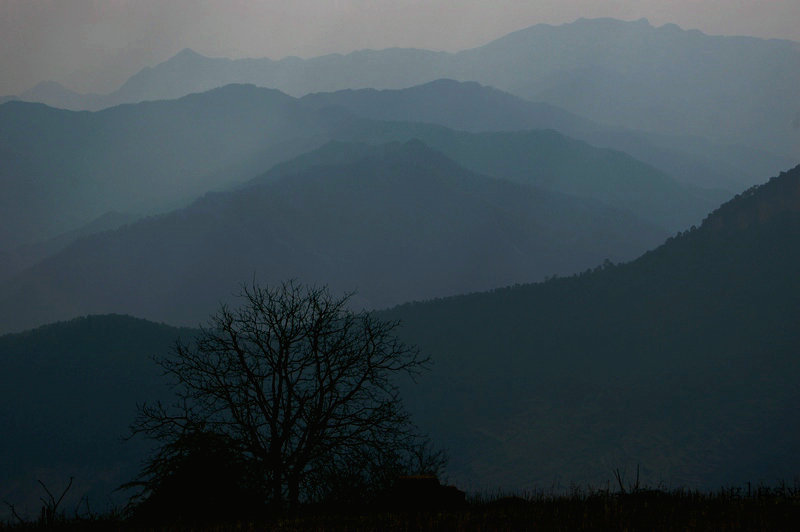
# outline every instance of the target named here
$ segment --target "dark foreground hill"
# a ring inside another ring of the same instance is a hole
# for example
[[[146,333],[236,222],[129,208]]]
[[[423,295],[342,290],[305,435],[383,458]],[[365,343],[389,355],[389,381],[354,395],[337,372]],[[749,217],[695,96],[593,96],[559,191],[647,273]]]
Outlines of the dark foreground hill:
[[[643,485],[718,487],[730,483],[791,481],[798,475],[797,382],[800,377],[798,315],[800,252],[800,167],[722,206],[699,229],[681,235],[626,266],[607,267],[577,277],[400,307],[382,315],[404,319],[403,335],[434,358],[434,370],[403,394],[420,425],[450,449],[449,479],[463,488],[508,491],[532,487],[566,489],[574,483],[614,489],[614,469],[619,471],[627,488],[634,482],[638,463]],[[129,466],[144,449],[119,449],[114,438],[128,424],[135,403],[161,394],[149,354],[166,354],[173,339],[194,333],[118,316],[86,318],[0,338],[0,420],[5,496],[32,494],[37,477],[57,485],[71,475],[97,490],[128,479]],[[602,500],[603,508],[617,508],[616,498]],[[727,515],[731,508],[714,506]]]
[[[707,218],[700,228],[680,235],[629,264],[599,268],[576,277],[399,307],[385,315],[404,319],[406,336],[436,360],[435,372],[422,389],[408,395],[423,426],[451,447],[454,478],[476,487],[504,486],[510,488],[568,486],[571,481],[603,486],[617,468],[631,476],[639,464],[644,480],[652,485],[712,487],[730,483],[789,480],[800,474],[798,414],[800,367],[800,239],[800,171],[800,166],[729,202]]]
[[[84,494],[95,511],[104,512],[117,486],[138,472],[139,463],[148,447],[143,441],[123,442],[139,402],[169,397],[159,369],[150,358],[155,355],[165,355],[178,338],[189,339],[195,332],[119,315],[86,317],[46,326],[23,333],[0,337],[0,434],[0,499],[16,505],[21,512],[37,511],[39,496],[46,496],[36,480],[44,482],[52,492],[60,492],[72,475],[76,481],[62,507],[72,510]],[[5,504],[0,513],[3,518],[10,513]],[[112,499],[117,503],[125,499],[117,494]]]
[[[512,283],[536,281],[557,272],[576,272],[603,261],[629,259],[661,241],[665,233],[632,215],[595,202],[472,173],[418,141],[374,147],[335,144],[301,160],[283,175],[230,192],[209,194],[187,208],[83,239],[0,286],[0,330],[11,331],[88,313],[124,312],[173,323],[196,324],[236,289],[238,283],[254,276],[267,283],[294,277],[304,282],[329,284],[335,292],[358,290],[356,304],[375,309],[407,301],[488,289]]]

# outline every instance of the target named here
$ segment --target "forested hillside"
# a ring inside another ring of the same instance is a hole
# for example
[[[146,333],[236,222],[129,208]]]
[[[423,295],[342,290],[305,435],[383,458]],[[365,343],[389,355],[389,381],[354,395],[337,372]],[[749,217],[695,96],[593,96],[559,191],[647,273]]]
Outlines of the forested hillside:
[[[20,512],[36,511],[34,504],[43,493],[37,480],[41,480],[54,492],[63,489],[70,477],[75,477],[75,484],[64,504],[74,509],[85,494],[96,511],[105,512],[112,501],[118,505],[125,497],[113,491],[122,483],[134,475],[151,444],[142,440],[123,442],[136,411],[136,404],[146,400],[168,399],[167,384],[151,357],[167,355],[177,339],[189,340],[196,332],[120,315],[86,317],[42,327],[19,334],[0,336],[0,466],[0,499],[17,504]]]
[[[486,487],[499,484],[525,487],[574,482],[605,483],[614,468],[632,471],[640,464],[645,481],[673,486],[703,486],[759,481],[770,483],[800,471],[795,451],[800,437],[793,420],[800,376],[800,304],[800,253],[795,243],[800,230],[800,166],[722,206],[696,230],[685,232],[629,264],[600,267],[584,274],[537,284],[399,307],[386,314],[405,321],[405,337],[416,342],[437,361],[435,375],[420,392],[412,395],[421,425],[446,440],[452,449],[458,478]]]

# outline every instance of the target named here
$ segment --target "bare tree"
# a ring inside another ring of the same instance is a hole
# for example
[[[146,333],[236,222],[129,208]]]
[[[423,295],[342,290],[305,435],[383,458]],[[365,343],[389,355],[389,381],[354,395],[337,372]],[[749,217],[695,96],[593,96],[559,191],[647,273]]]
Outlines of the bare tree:
[[[336,298],[326,289],[286,282],[274,288],[263,288],[255,283],[242,289],[243,306],[233,309],[223,305],[192,344],[177,343],[174,356],[156,360],[174,380],[178,401],[171,409],[159,404],[142,406],[133,427],[134,433],[142,432],[165,442],[173,442],[193,427],[227,436],[262,472],[270,502],[279,509],[288,503],[295,508],[305,491],[313,491],[311,484],[329,472],[333,464],[345,464],[364,456],[412,456],[422,443],[403,407],[395,381],[398,374],[416,375],[428,362],[416,349],[401,342],[393,334],[399,323],[379,320],[367,312],[355,313],[347,309],[348,296]]]

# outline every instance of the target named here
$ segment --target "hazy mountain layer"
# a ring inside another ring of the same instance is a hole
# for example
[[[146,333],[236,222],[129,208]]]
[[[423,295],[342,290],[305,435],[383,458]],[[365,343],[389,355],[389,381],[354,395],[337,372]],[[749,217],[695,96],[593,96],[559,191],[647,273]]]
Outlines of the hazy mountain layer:
[[[37,102],[62,109],[73,110],[98,110],[124,103],[132,103],[120,101],[112,95],[106,94],[88,93],[84,94],[73,91],[56,82],[50,81],[44,81],[23,92],[18,96],[9,97],[10,99],[28,102]]]
[[[455,480],[481,488],[568,487],[572,481],[604,486],[616,468],[627,471],[629,481],[640,464],[644,481],[651,485],[716,487],[726,484],[790,479],[800,473],[800,461],[795,450],[800,442],[797,418],[800,371],[800,304],[800,247],[800,171],[800,166],[722,206],[695,231],[684,233],[629,264],[596,269],[581,276],[426,303],[404,305],[385,315],[404,320],[404,338],[415,342],[437,361],[432,377],[409,397],[420,424],[450,446]]]
[[[790,41],[735,37],[709,36],[695,30],[685,31],[673,24],[654,28],[645,21],[623,22],[611,19],[582,20],[556,27],[539,25],[513,33],[478,49],[459,54],[458,61],[464,70],[474,73],[471,79],[488,83],[531,100],[548,102],[601,122],[663,133],[699,135],[722,143],[740,143],[791,156],[797,161],[800,156],[800,131],[791,123],[800,103],[800,44]],[[512,60],[515,68],[506,68]]]
[[[122,106],[95,113],[61,111],[36,104],[10,103],[0,107],[0,175],[5,189],[0,202],[0,250],[18,256],[29,254],[16,247],[33,245],[81,227],[110,210],[140,214],[162,212],[182,206],[211,189],[218,189],[239,183],[332,138],[373,142],[422,138],[474,170],[568,192],[606,202],[612,206],[636,210],[642,217],[671,231],[690,226],[724,197],[677,185],[652,169],[619,154],[605,154],[569,140],[554,144],[555,135],[532,134],[499,150],[503,137],[469,137],[428,124],[416,126],[354,119],[346,109],[325,107],[318,109],[276,91],[234,85],[176,100]],[[470,98],[470,84],[451,84],[451,96]],[[608,190],[610,174],[619,176],[615,183],[629,182],[630,189]],[[533,156],[551,148],[555,150],[546,158]],[[627,203],[611,196],[628,196]],[[8,260],[3,270],[13,272]],[[526,153],[512,153],[517,147]]]
[[[671,23],[657,28],[644,21],[626,22],[610,19],[581,20],[556,27],[542,24],[512,33],[484,46],[454,54],[410,49],[366,50],[345,55],[333,54],[310,59],[288,58],[282,60],[206,58],[187,49],[166,62],[139,72],[108,98],[117,103],[178,97],[231,83],[253,83],[279,89],[293,95],[353,88],[403,88],[444,77],[487,84],[533,101],[543,101],[604,123],[675,135],[698,135],[723,143],[743,144],[800,159],[800,130],[795,125],[800,99],[800,44],[790,41],[735,37],[709,36],[695,30],[685,31]]]
[[[456,132],[427,124],[354,121],[337,127],[336,137],[347,141],[368,142],[419,139],[473,171],[525,184],[599,201],[611,207],[631,212],[671,233],[699,223],[708,212],[730,197],[728,193],[717,190],[707,190],[678,182],[656,169],[621,152],[593,147],[583,142],[571,139],[551,130],[479,133]]]
[[[201,95],[187,96],[179,100],[120,106],[95,113],[65,111],[34,104],[11,102],[0,106],[0,178],[4,191],[0,198],[0,250],[11,250],[16,246],[34,243],[82,226],[105,213],[112,210],[142,214],[169,210],[187,204],[209,190],[240,182],[261,172],[275,163],[317,146],[319,141],[308,140],[325,133],[325,122],[319,113],[309,112],[290,97],[279,92],[247,86],[230,86]]]
[[[758,183],[764,176],[774,174],[798,161],[739,145],[719,145],[698,137],[664,135],[601,125],[548,104],[531,102],[493,88],[475,83],[441,79],[426,84],[404,89],[387,90],[365,89],[310,94],[300,99],[302,103],[316,109],[332,106],[342,107],[362,117],[392,121],[436,123],[453,129],[475,132],[551,129],[593,145],[623,151],[681,181],[695,185],[739,191]]]
[[[0,250],[0,283],[9,279],[18,273],[63,249],[79,238],[93,234],[118,228],[134,221],[139,218],[138,216],[116,212],[108,212],[87,224],[77,229],[65,232],[55,237],[37,243],[20,246],[9,251]]]
[[[326,163],[346,159],[363,148],[343,148],[345,155],[323,154],[318,163],[283,177],[228,193],[210,194],[186,208],[81,240],[0,287],[0,322],[5,332],[87,313],[128,312],[151,319],[194,325],[242,282],[256,276],[265,283],[294,277],[306,282],[327,283],[336,291],[359,290],[356,304],[374,308],[411,300],[443,296],[540,279],[554,273],[575,272],[608,259],[630,259],[661,241],[665,233],[632,215],[591,201],[471,173],[418,141],[369,149],[345,164]]]

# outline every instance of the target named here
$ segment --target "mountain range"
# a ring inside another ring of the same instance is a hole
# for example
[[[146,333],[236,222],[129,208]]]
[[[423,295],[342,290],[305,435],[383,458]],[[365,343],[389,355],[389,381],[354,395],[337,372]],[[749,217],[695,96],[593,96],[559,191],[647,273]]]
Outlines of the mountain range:
[[[335,139],[351,142],[381,143],[419,138],[473,171],[599,201],[615,209],[628,210],[669,233],[689,227],[731,194],[723,191],[705,190],[676,180],[620,152],[594,148],[551,131],[476,133],[458,132],[430,123],[376,121],[356,115],[347,108],[319,101],[324,95],[298,100],[277,91],[241,85],[232,85],[175,100],[125,105],[94,113],[59,110],[36,104],[12,102],[0,106],[0,132],[4,194],[0,199],[0,253],[3,257],[0,280],[9,278],[70,243],[75,237],[99,229],[114,229],[114,225],[94,223],[96,219],[109,219],[109,213],[128,213],[129,220],[183,207],[209,190],[220,190],[241,184],[276,164]],[[416,107],[451,97],[476,106],[499,91],[463,83],[440,82],[408,92]],[[536,120],[540,108],[509,96],[516,109],[528,109],[527,120],[516,124],[536,126],[550,119]],[[487,108],[501,112],[503,107],[499,104]],[[425,118],[421,111],[412,118]]]
[[[738,192],[759,183],[764,175],[771,175],[798,162],[794,158],[776,156],[765,151],[738,145],[717,144],[696,136],[659,134],[645,131],[608,126],[586,119],[549,104],[528,101],[491,87],[472,82],[462,82],[446,79],[439,80],[403,89],[364,89],[308,94],[300,99],[304,104],[316,109],[335,106],[346,109],[361,117],[387,121],[436,123],[452,129],[474,132],[507,132],[538,129],[551,129],[594,146],[625,152],[683,182],[697,186],[723,189]]]
[[[647,486],[717,488],[722,485],[789,479],[800,471],[796,450],[800,437],[795,420],[800,373],[798,315],[800,253],[794,241],[800,232],[800,170],[799,166],[735,198],[710,214],[700,227],[668,239],[663,245],[627,264],[600,266],[574,276],[468,295],[403,305],[380,313],[381,318],[402,319],[401,336],[434,358],[433,370],[414,383],[403,382],[404,398],[419,425],[450,450],[449,480],[469,489],[569,489],[575,485],[606,488],[617,469],[631,481],[638,467]],[[101,499],[108,490],[131,477],[135,460],[147,451],[142,442],[119,443],[137,402],[161,398],[168,394],[149,356],[168,354],[172,340],[190,338],[195,332],[122,316],[93,316],[0,337],[0,416],[3,498],[16,500],[37,493],[34,474],[56,486],[75,474],[78,496],[88,492]],[[422,149],[414,145],[382,148],[390,152]]]
[[[340,140],[361,142],[421,140],[471,170],[500,178],[598,201],[614,208],[627,211],[672,233],[700,222],[704,214],[732,195],[722,190],[706,189],[679,182],[654,168],[618,151],[593,147],[583,142],[568,138],[553,130],[475,133],[458,132],[427,124],[411,123],[369,122],[357,120],[340,124],[336,137]]]
[[[627,212],[590,200],[473,173],[418,140],[379,146],[333,143],[283,166],[233,191],[208,194],[186,208],[133,223],[119,229],[86,237],[0,285],[0,323],[6,332],[87,313],[127,312],[150,319],[195,326],[219,300],[223,300],[236,290],[236,283],[256,276],[268,283],[292,277],[311,283],[326,283],[337,291],[358,290],[357,305],[373,308],[540,279],[552,274],[577,272],[605,260],[629,260],[664,239],[665,232]]]
[[[344,55],[334,54],[308,59],[292,57],[280,60],[208,58],[186,49],[164,63],[143,69],[125,82],[117,91],[104,97],[88,96],[82,103],[80,97],[46,84],[30,94],[56,106],[70,106],[79,101],[81,110],[140,101],[175,98],[232,83],[252,83],[299,96],[314,92],[361,88],[404,88],[443,78],[482,82],[526,99],[552,104],[597,122],[668,135],[696,135],[720,144],[740,144],[796,159],[800,156],[800,130],[795,126],[800,98],[800,44],[790,41],[706,35],[696,30],[686,31],[673,24],[653,28],[645,19],[629,23],[611,19],[582,19],[559,26],[540,24],[518,31],[474,49],[451,53],[411,49],[363,50]]]
[[[95,113],[64,111],[37,104],[10,102],[0,106],[0,178],[4,184],[4,193],[0,200],[0,250],[54,237],[65,231],[75,229],[110,211],[150,214],[184,206],[207,191],[249,178],[263,171],[279,160],[311,149],[303,139],[325,134],[325,124],[318,115],[302,108],[294,99],[276,91],[233,86],[203,95],[188,96],[179,100],[119,106]]]
[[[187,51],[136,74],[112,94],[77,94],[49,81],[0,104],[0,501],[39,503],[40,480],[55,490],[72,475],[78,484],[69,505],[121,500],[109,491],[131,477],[151,446],[142,440],[120,441],[139,401],[166,398],[170,389],[149,357],[167,354],[177,338],[188,339],[219,305],[233,304],[242,282],[326,284],[334,294],[353,293],[349,307],[401,322],[400,337],[434,360],[430,373],[398,383],[415,423],[450,454],[447,481],[473,492],[609,488],[614,473],[639,476],[650,487],[703,488],[790,480],[800,474],[797,415],[800,331],[800,102],[800,42],[716,36],[647,21],[581,20],[560,26],[537,25],[458,54],[414,49],[366,50],[308,58],[222,60]]]

